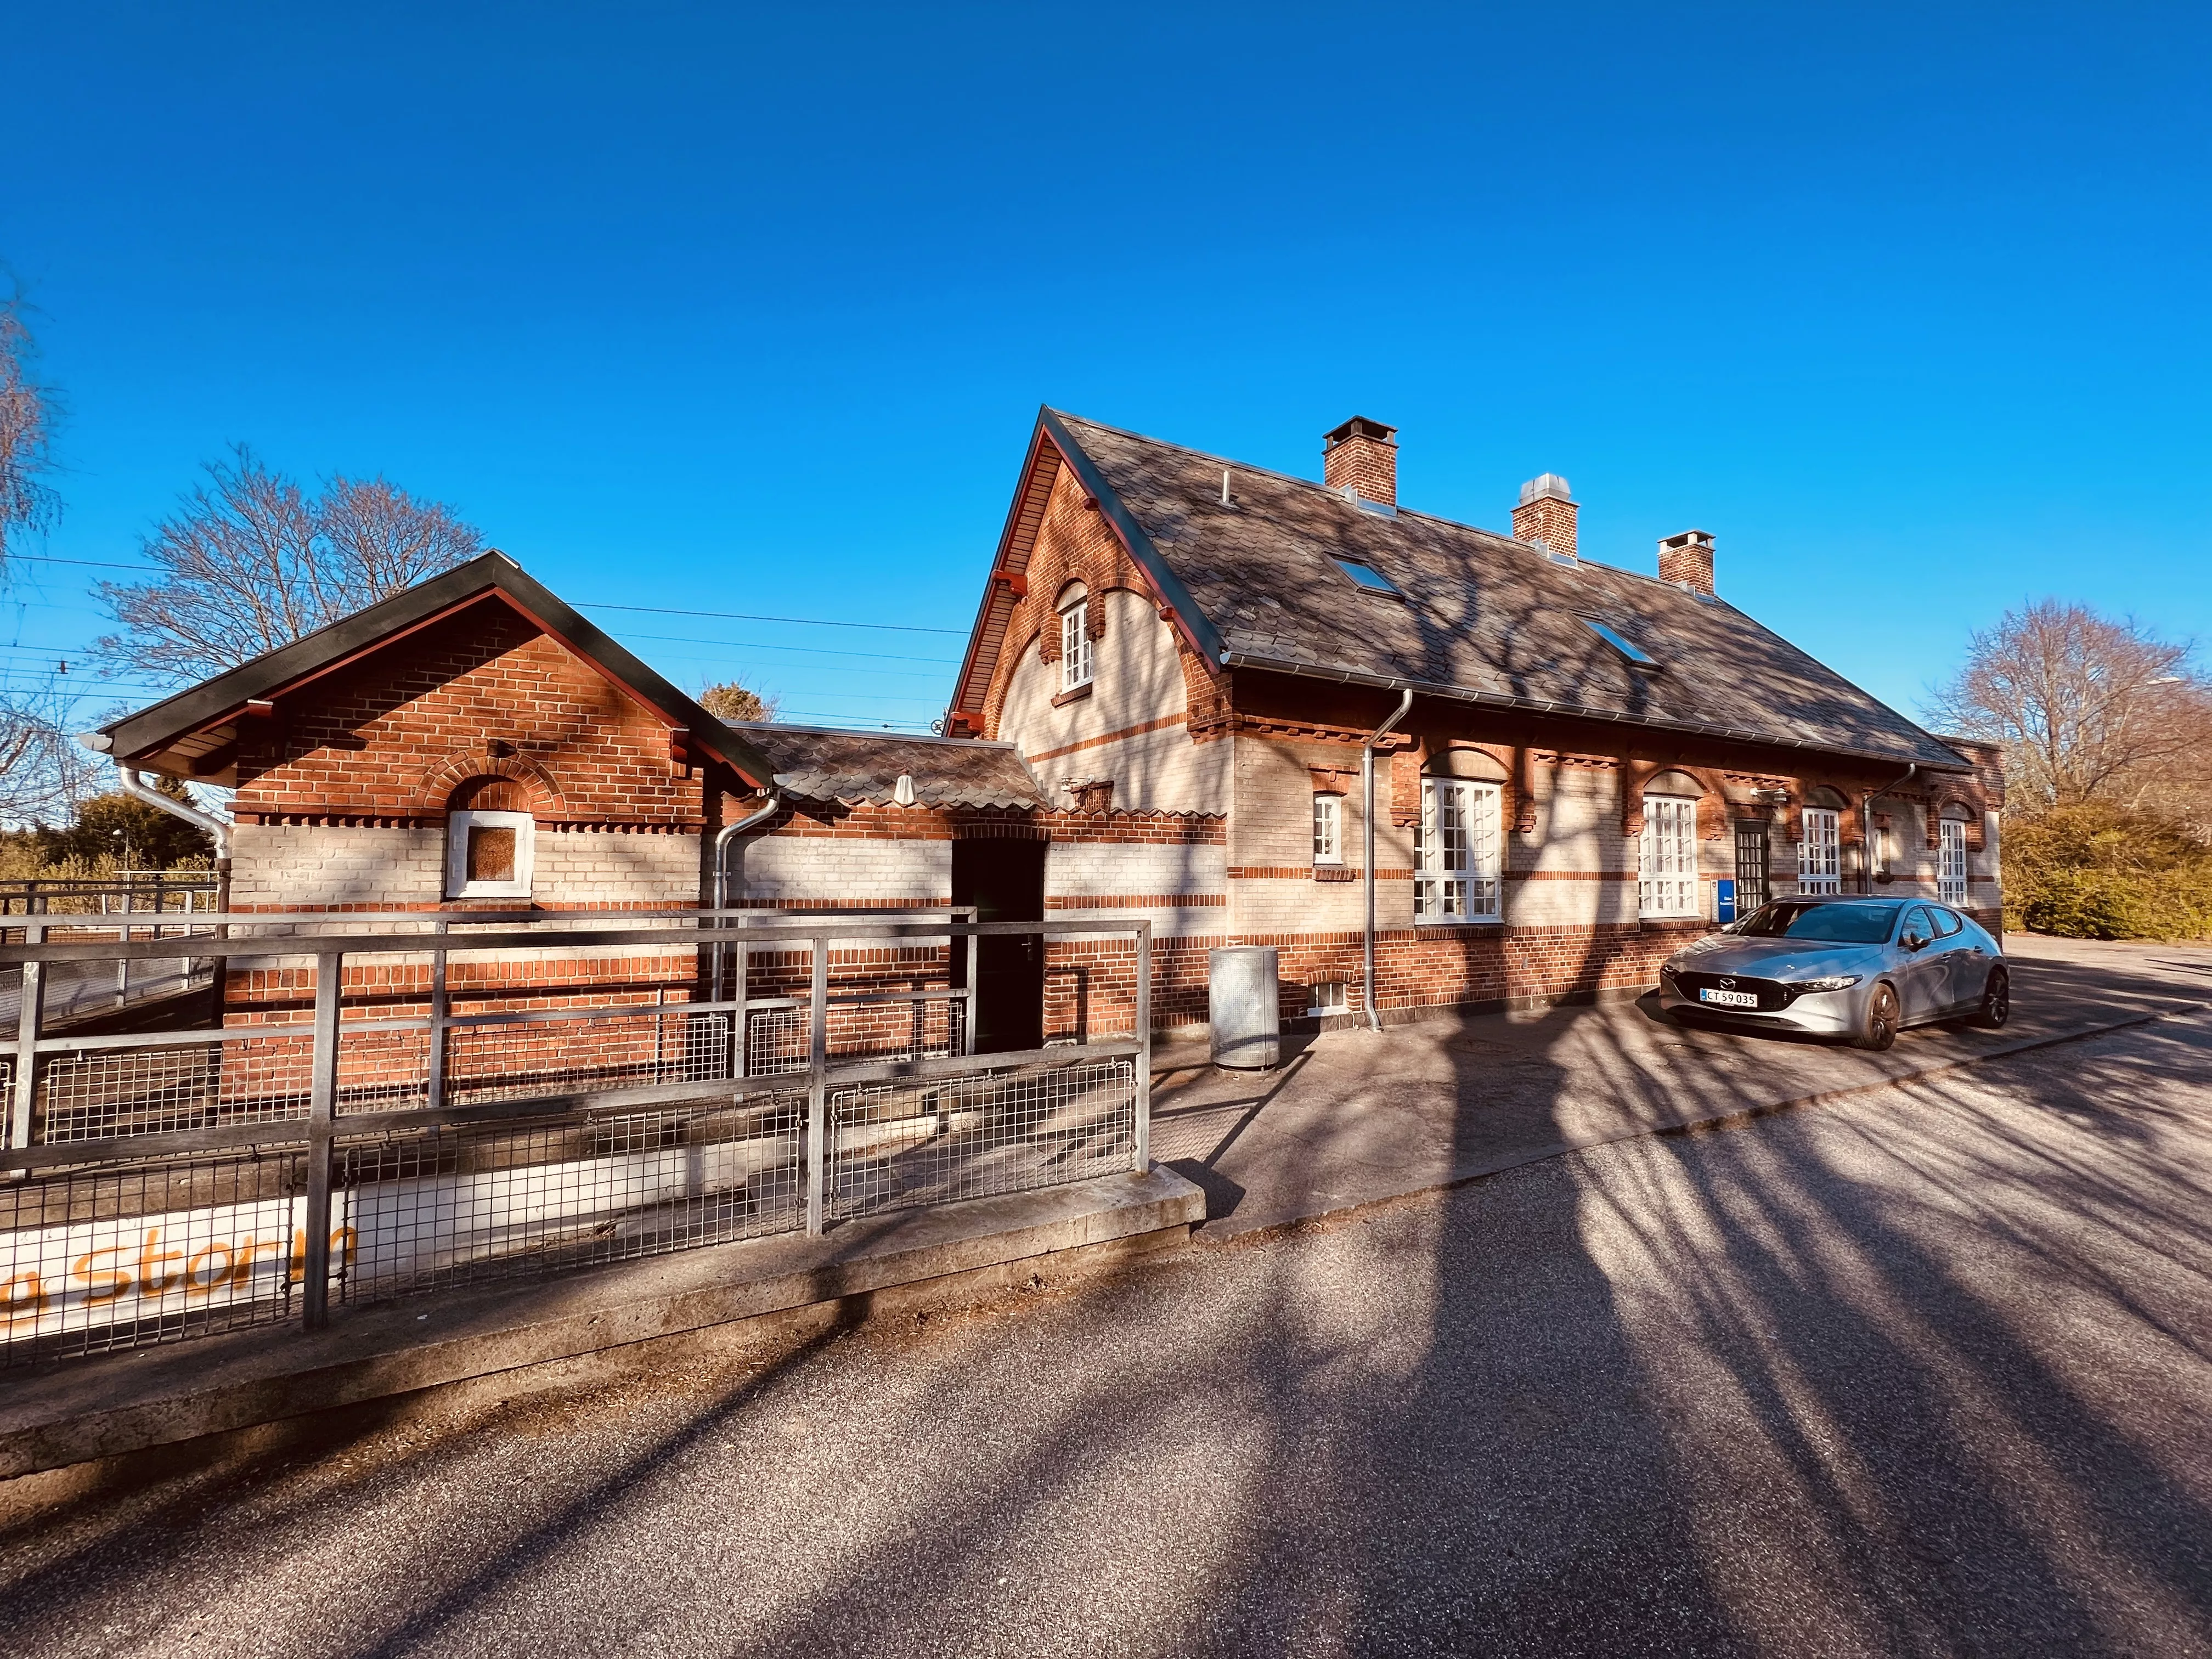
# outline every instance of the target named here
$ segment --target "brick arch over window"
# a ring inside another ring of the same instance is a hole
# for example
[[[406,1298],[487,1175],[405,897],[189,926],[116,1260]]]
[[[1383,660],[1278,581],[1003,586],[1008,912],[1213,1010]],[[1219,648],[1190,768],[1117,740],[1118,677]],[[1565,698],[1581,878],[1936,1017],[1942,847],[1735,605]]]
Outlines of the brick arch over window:
[[[1926,848],[1933,852],[1940,848],[1940,822],[1946,818],[1965,823],[1966,845],[1969,852],[1978,854],[1984,850],[1984,817],[1973,804],[1959,793],[1946,793],[1930,805],[1926,819]]]
[[[1535,797],[1529,778],[1529,754],[1523,746],[1460,739],[1417,738],[1407,757],[1411,763],[1399,768],[1387,754],[1378,758],[1378,767],[1388,769],[1391,821],[1401,829],[1418,823],[1421,811],[1420,780],[1425,776],[1460,776],[1498,784],[1501,791],[1501,821],[1516,833],[1533,833],[1535,827]]]
[[[550,771],[532,757],[518,754],[492,756],[478,749],[453,755],[425,775],[416,792],[416,811],[428,817],[472,806],[485,810],[528,811],[539,819],[558,819],[563,816],[562,791]],[[501,783],[520,799],[516,805],[459,799],[465,792],[489,790]]]
[[[1829,785],[1802,781],[1800,788],[1793,793],[1787,809],[1786,836],[1790,843],[1802,843],[1804,837],[1802,812],[1808,807],[1834,811],[1839,814],[1839,845],[1858,845],[1856,814],[1851,811],[1850,798],[1841,790]]]
[[[1646,790],[1665,780],[1673,787],[1661,786],[1661,793],[1695,794],[1697,833],[1701,840],[1718,839],[1724,834],[1731,818],[1719,775],[1707,769],[1669,762],[1631,760],[1623,769],[1622,834],[1632,842],[1641,837],[1644,828],[1644,800]]]

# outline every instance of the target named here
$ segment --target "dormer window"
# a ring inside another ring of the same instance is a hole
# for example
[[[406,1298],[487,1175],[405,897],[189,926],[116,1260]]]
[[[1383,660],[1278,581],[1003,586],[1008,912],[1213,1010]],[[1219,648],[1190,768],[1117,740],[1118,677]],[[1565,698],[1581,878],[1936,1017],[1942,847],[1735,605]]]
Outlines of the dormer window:
[[[1060,629],[1061,690],[1066,693],[1091,684],[1094,677],[1093,644],[1088,627],[1088,591],[1079,583],[1073,583],[1062,592],[1059,610]]]

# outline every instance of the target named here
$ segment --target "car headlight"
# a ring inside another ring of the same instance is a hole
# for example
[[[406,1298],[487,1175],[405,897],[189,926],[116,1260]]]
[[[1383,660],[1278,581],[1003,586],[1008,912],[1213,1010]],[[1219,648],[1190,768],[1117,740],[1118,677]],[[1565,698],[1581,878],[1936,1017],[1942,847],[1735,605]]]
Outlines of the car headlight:
[[[1859,982],[1862,976],[1857,975],[1837,975],[1790,982],[1791,988],[1798,992],[1831,992],[1847,988]]]

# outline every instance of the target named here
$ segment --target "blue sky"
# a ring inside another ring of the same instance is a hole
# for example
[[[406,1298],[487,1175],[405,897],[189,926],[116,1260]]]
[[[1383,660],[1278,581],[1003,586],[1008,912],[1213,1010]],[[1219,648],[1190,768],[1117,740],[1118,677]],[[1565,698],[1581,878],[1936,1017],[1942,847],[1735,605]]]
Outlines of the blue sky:
[[[2177,635],[2212,632],[2208,307],[2206,13],[2179,8],[1144,8],[270,7],[14,8],[5,68],[11,163],[0,200],[0,254],[40,308],[45,374],[67,397],[56,559],[131,561],[142,533],[232,441],[302,475],[376,472],[453,505],[570,599],[954,630],[901,633],[594,611],[676,679],[739,673],[817,720],[923,723],[939,710],[1039,402],[1284,471],[1317,475],[1322,432],[1355,411],[1400,426],[1401,501],[1502,529],[1522,479],[1553,469],[1574,482],[1586,556],[1650,570],[1657,537],[1694,525],[1715,532],[1724,595],[1904,708],[2009,603],[2051,592],[2142,616]],[[23,565],[0,613],[1,672],[81,650],[101,625],[75,565]]]

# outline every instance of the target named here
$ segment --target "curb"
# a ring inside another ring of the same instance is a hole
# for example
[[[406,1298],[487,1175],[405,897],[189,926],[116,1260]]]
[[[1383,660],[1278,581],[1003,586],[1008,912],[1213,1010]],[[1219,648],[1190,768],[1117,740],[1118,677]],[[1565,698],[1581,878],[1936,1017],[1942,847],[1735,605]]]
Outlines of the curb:
[[[1333,1222],[1432,1194],[1455,1190],[1501,1175],[1584,1152],[1644,1139],[1684,1138],[1737,1127],[1766,1117],[1943,1076],[1991,1061],[2144,1026],[2162,1020],[2212,1012],[2212,1002],[2198,1001],[2143,1013],[2099,1025],[2035,1037],[1935,1064],[1908,1073],[1820,1091],[1779,1101],[1737,1109],[1683,1122],[1555,1144],[1543,1150],[1496,1161],[1439,1182],[1295,1218],[1240,1233],[1208,1236],[1202,1224],[1193,1231],[1191,1243],[1194,1247],[1221,1249],[1261,1243],[1325,1222]]]

